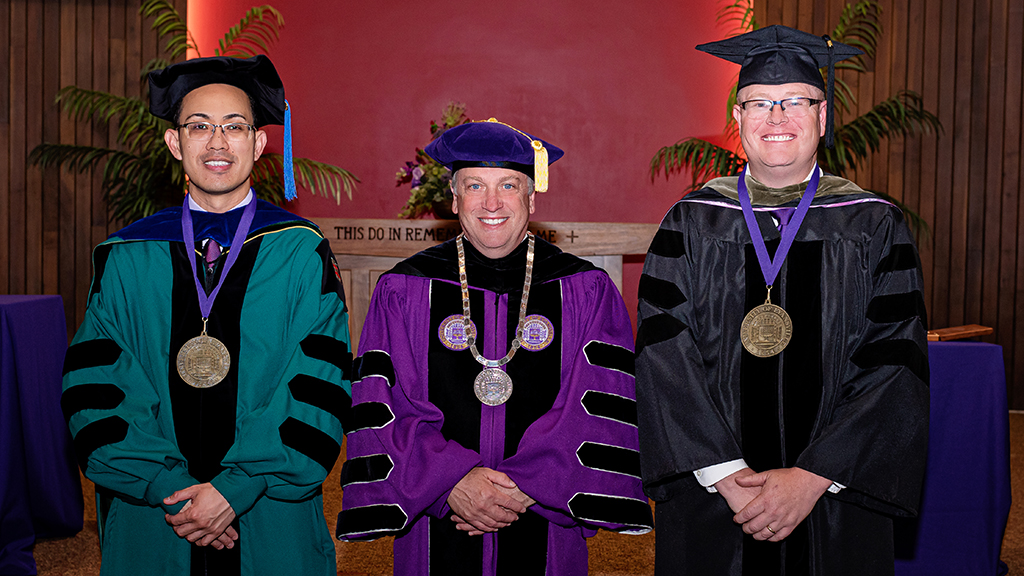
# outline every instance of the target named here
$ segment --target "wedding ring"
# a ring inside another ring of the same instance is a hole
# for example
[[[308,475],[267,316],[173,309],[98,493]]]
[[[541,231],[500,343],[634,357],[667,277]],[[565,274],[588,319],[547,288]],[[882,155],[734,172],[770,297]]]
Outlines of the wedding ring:
[[[768,526],[767,524],[766,529],[774,535],[776,532],[774,529],[773,530],[769,524]]]

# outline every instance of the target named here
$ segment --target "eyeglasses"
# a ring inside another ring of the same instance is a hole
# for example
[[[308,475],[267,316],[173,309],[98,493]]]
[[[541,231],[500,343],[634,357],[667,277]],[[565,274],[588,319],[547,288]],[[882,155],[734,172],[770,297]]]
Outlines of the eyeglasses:
[[[186,137],[191,140],[206,142],[212,139],[215,133],[217,128],[221,128],[222,134],[228,141],[235,142],[244,142],[255,129],[253,125],[246,123],[239,122],[223,124],[215,124],[208,122],[190,122],[178,126],[178,128],[184,128]]]
[[[781,110],[790,118],[798,118],[806,116],[812,112],[812,106],[821,103],[823,100],[806,97],[792,97],[779,100],[761,99],[754,99],[743,102],[739,104],[749,117],[753,119],[758,119],[766,117],[771,112],[775,105],[779,105]]]

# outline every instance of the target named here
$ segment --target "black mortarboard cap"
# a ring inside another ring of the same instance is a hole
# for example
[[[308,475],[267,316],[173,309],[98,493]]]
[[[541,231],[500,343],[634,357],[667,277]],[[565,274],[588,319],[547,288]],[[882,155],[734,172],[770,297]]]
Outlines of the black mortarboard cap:
[[[465,167],[498,167],[516,170],[534,178],[536,192],[546,192],[548,185],[548,165],[565,155],[563,150],[491,117],[488,121],[470,122],[449,128],[427,146],[424,151],[433,159],[453,171]]]
[[[237,87],[247,93],[255,104],[256,125],[284,124],[286,107],[283,83],[270,59],[264,55],[257,55],[250,58],[214,57],[190,59],[149,73],[150,101],[150,110],[153,115],[172,122],[177,122],[172,116],[178,103],[191,91],[209,84],[225,84]]]
[[[741,65],[737,89],[756,84],[773,85],[792,83],[804,83],[817,87],[826,93],[827,111],[825,145],[830,149],[833,145],[833,119],[834,67],[836,62],[863,54],[861,50],[848,45],[833,41],[827,36],[818,36],[781,25],[772,25],[724,40],[698,45],[696,49]],[[822,79],[820,68],[828,66],[828,77],[827,88]]]
[[[284,126],[284,149],[282,170],[286,200],[293,200],[296,196],[293,165],[290,110],[285,98],[283,83],[270,59],[263,54],[244,59],[229,57],[213,57],[190,59],[149,73],[150,111],[156,117],[176,123],[174,116],[178,103],[191,91],[209,84],[225,84],[237,87],[249,95],[253,104],[254,123],[258,126],[275,124]]]

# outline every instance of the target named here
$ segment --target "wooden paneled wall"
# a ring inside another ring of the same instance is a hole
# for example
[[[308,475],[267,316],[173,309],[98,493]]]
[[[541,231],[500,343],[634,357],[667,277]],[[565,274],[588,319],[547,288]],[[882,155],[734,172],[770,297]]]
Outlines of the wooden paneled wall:
[[[869,74],[845,76],[856,83],[860,108],[864,109],[903,88],[922,94],[926,108],[939,116],[945,131],[940,135],[889,140],[853,178],[863,187],[883,191],[906,202],[928,221],[932,235],[918,239],[925,280],[929,322],[933,328],[975,323],[993,327],[996,334],[985,339],[1003,346],[1011,408],[1024,409],[1024,204],[1020,197],[1024,166],[1021,161],[1022,115],[1022,56],[1024,52],[1024,0],[882,0],[883,39]],[[761,24],[787,24],[820,35],[831,31],[837,23],[844,0],[759,0],[756,8]]]
[[[63,298],[69,332],[73,333],[83,317],[91,275],[91,249],[118,226],[108,222],[98,177],[50,169],[43,171],[26,163],[29,152],[42,141],[105,146],[115,143],[116,126],[76,122],[61,112],[53,100],[59,88],[69,85],[138,97],[143,87],[137,72],[162,51],[150,20],[139,15],[140,0],[6,0],[0,3],[0,46],[9,46],[9,51],[0,61],[0,290],[9,294],[60,294]],[[175,0],[176,9],[185,17],[186,0]]]
[[[1011,407],[1024,410],[1024,208],[1019,196],[1024,169],[1020,154],[1024,132],[1022,76],[1024,65],[1024,0],[882,0],[884,37],[870,74],[846,76],[855,86],[863,110],[903,87],[919,92],[944,125],[944,134],[889,140],[853,177],[863,187],[884,191],[908,203],[930,223],[931,235],[920,239],[931,328],[978,322],[996,328],[990,340],[1004,346]],[[9,45],[8,57],[0,59],[0,290],[13,294],[60,294],[64,300],[69,331],[76,329],[83,315],[91,275],[90,250],[117,226],[108,222],[96,177],[27,167],[28,152],[41,141],[104,145],[113,142],[114,128],[73,122],[52,103],[58,88],[70,84],[137,97],[142,88],[136,71],[161,51],[155,34],[138,13],[139,0],[8,0],[0,4],[0,46]],[[756,7],[761,24],[781,23],[817,33],[832,31],[845,4],[844,0],[758,0]],[[174,0],[184,17],[188,0]]]

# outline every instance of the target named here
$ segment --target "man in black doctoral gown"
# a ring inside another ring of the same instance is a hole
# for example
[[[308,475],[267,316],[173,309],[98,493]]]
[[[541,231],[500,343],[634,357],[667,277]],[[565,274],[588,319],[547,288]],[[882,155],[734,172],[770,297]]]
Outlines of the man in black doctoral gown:
[[[892,517],[916,514],[926,451],[929,400],[925,315],[918,253],[899,209],[847,180],[822,173],[816,162],[819,139],[832,146],[831,95],[835,61],[860,54],[856,49],[789,28],[774,26],[697,48],[742,65],[734,114],[748,162],[742,175],[716,179],[671,207],[650,247],[639,287],[639,325],[637,339],[637,387],[643,480],[648,495],[656,501],[656,573],[714,575],[893,575]],[[828,96],[819,69],[829,66]]]

